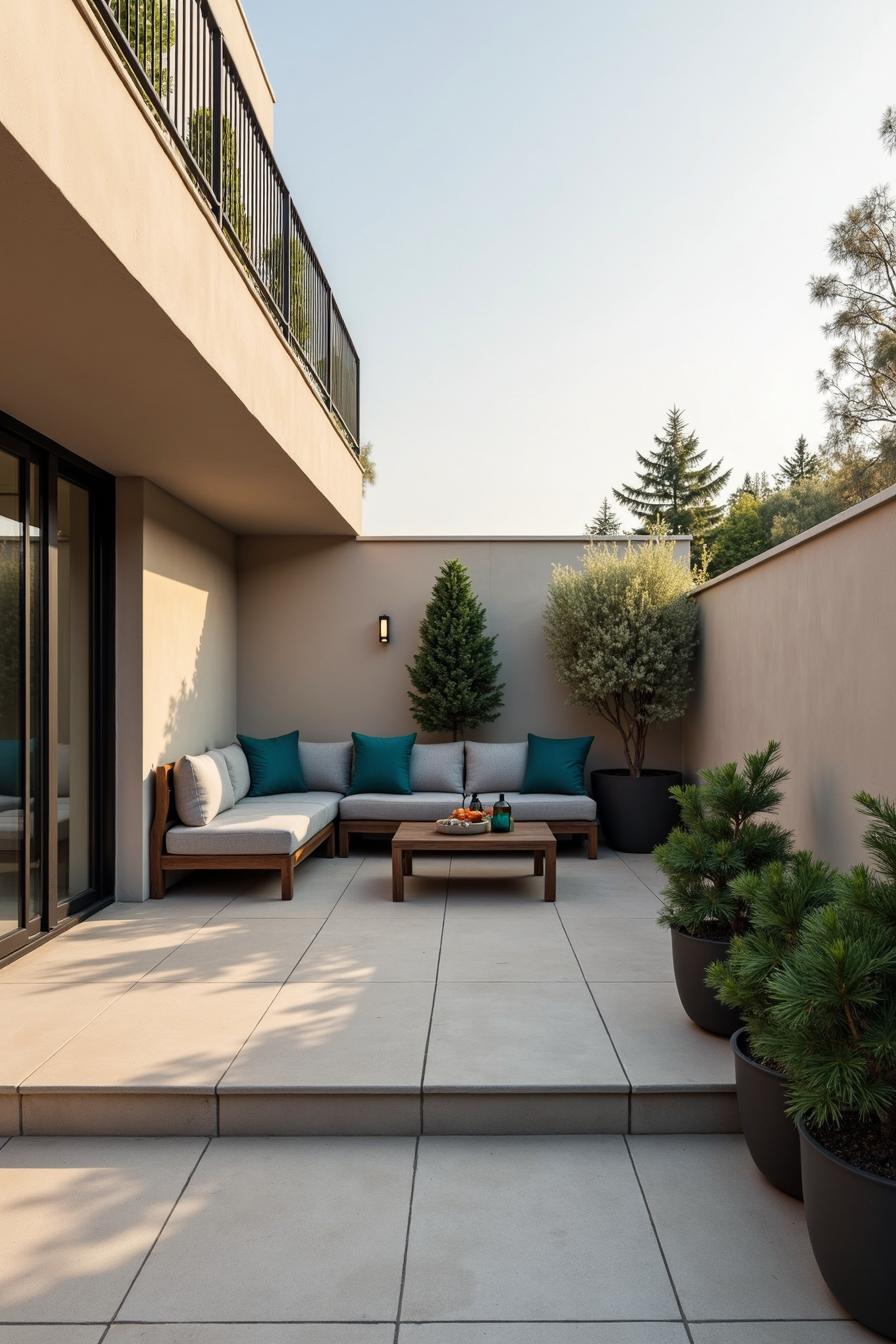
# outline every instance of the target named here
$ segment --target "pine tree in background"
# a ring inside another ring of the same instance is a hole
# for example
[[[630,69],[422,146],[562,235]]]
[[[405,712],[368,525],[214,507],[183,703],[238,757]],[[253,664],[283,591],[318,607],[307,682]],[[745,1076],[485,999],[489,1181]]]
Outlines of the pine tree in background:
[[[619,517],[613,509],[607,497],[605,496],[598,511],[587,526],[586,531],[589,536],[614,535],[620,535],[622,525]]]
[[[722,506],[713,502],[729,479],[730,471],[721,471],[722,461],[705,463],[706,451],[700,449],[698,437],[688,430],[682,411],[674,407],[668,415],[664,435],[654,435],[655,450],[647,454],[637,453],[639,483],[613,490],[617,502],[630,510],[644,526],[659,519],[670,534],[691,534],[699,543],[722,515]]]
[[[473,592],[468,571],[458,558],[445,562],[438,575],[420,627],[420,644],[413,663],[407,668],[413,689],[409,693],[413,716],[422,730],[429,732],[450,732],[455,740],[466,730],[497,719],[503,704],[504,684],[498,681],[500,665],[495,655],[496,636],[486,635],[486,610]]]
[[[733,493],[731,497],[732,502],[745,494],[753,496],[757,500],[765,499],[773,492],[766,471],[752,473],[746,473],[742,483]]]
[[[810,451],[805,436],[800,435],[792,455],[784,457],[780,469],[775,478],[778,485],[785,487],[798,481],[817,476],[821,468],[821,460],[818,454]]]

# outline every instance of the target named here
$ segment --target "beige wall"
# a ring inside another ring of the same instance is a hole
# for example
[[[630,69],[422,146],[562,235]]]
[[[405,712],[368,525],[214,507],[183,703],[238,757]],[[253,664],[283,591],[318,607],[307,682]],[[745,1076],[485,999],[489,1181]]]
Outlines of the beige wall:
[[[416,650],[419,623],[438,569],[445,560],[458,555],[469,568],[475,590],[487,608],[490,632],[496,634],[507,688],[501,719],[475,731],[477,739],[523,739],[528,731],[557,736],[595,733],[591,765],[623,763],[612,727],[567,704],[545,652],[541,617],[553,563],[576,563],[585,545],[582,539],[469,540],[453,539],[339,541],[321,538],[243,538],[239,548],[239,721],[241,731],[265,736],[297,728],[308,738],[346,738],[352,729],[385,735],[414,730],[408,703],[406,666]],[[680,751],[678,724],[656,728],[648,748],[648,764],[678,768]],[[392,642],[383,648],[377,643],[377,619],[382,612],[391,616]],[[683,560],[688,554],[687,542],[678,544]]]
[[[123,480],[118,483],[117,663],[118,687],[118,898],[141,899],[146,895],[146,839],[152,814],[151,766],[233,740],[236,729],[237,624],[236,541],[231,534],[144,480]]]
[[[75,0],[41,0],[41,4],[0,4],[0,180],[3,184],[0,249],[17,263],[4,270],[3,320],[0,324],[0,407],[115,475],[144,476],[233,531],[354,534],[361,520],[361,470],[254,290],[87,7]]]
[[[791,770],[780,818],[794,830],[797,843],[844,868],[862,859],[862,824],[850,800],[859,788],[896,797],[896,715],[894,711],[894,669],[896,665],[896,607],[891,590],[896,567],[896,492],[894,488],[700,589],[701,638],[698,692],[684,723],[683,756],[687,772],[737,757],[774,737],[781,740],[785,765]]]

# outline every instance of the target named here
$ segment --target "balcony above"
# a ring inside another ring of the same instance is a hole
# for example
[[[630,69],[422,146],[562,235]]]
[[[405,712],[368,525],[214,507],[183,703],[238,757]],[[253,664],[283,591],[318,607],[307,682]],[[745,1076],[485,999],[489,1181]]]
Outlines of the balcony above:
[[[0,239],[7,260],[0,355],[0,408],[117,475],[144,476],[236,532],[351,534],[360,524],[361,474],[358,458],[358,360],[326,278],[272,156],[261,118],[256,117],[240,72],[204,0],[49,0],[41,6],[4,7],[0,20],[0,167],[5,187]]]

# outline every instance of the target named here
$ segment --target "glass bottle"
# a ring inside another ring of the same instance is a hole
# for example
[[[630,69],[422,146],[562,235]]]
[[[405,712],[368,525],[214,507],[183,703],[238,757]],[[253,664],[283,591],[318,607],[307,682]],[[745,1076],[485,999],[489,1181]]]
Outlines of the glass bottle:
[[[505,833],[512,831],[513,827],[512,810],[510,804],[506,801],[503,791],[499,796],[499,800],[494,804],[491,822],[492,832]]]

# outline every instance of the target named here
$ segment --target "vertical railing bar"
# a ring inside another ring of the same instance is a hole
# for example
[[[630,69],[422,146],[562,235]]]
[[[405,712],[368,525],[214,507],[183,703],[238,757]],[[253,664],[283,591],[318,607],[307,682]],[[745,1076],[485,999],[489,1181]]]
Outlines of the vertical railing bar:
[[[212,142],[211,147],[211,169],[212,177],[211,186],[217,210],[218,222],[221,223],[223,216],[223,108],[222,103],[223,81],[223,60],[221,30],[215,26],[211,28],[210,41],[210,51],[212,87],[212,94],[210,114]]]
[[[291,273],[292,257],[291,237],[292,203],[289,193],[282,188],[282,279],[281,283],[282,297],[282,309],[285,322],[287,339],[290,339],[293,320],[292,307],[292,277]]]

